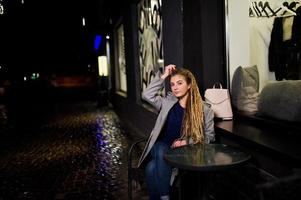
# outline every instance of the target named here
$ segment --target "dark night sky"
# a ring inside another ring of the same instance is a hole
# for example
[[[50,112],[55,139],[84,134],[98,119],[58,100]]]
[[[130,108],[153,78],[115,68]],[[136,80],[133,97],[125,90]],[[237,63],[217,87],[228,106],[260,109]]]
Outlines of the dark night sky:
[[[95,34],[102,34],[107,31],[108,23],[108,17],[110,9],[106,4],[104,0],[24,0],[25,4],[20,4],[21,0],[4,0],[5,14],[0,17],[0,21],[1,29],[0,33],[1,41],[0,49],[1,53],[0,58],[0,64],[12,71],[24,72],[29,71],[67,71],[81,71],[82,68],[86,67],[88,63],[94,62],[96,53],[93,48]],[[86,17],[86,26],[82,27],[82,16]]]

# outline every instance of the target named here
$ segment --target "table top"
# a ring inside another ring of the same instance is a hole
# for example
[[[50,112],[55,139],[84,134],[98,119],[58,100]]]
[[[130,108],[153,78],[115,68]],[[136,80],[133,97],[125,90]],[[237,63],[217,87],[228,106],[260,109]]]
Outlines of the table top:
[[[183,169],[193,170],[200,171],[210,171],[221,170],[229,168],[239,166],[237,165],[243,164],[251,158],[250,154],[247,153],[235,147],[230,146],[223,144],[195,144],[191,145],[188,145],[173,149],[168,150],[164,155],[166,162],[173,166]]]

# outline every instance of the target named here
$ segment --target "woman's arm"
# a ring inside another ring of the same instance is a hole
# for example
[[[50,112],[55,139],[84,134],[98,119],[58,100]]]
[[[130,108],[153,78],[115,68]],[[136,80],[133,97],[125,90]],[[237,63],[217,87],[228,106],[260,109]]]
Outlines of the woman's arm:
[[[148,102],[152,105],[158,110],[162,109],[161,108],[162,103],[162,99],[163,97],[159,93],[162,89],[164,86],[164,81],[171,73],[174,68],[175,70],[175,65],[169,65],[167,66],[166,66],[163,74],[160,73],[160,71],[158,71],[155,77],[143,92],[142,95],[142,99],[146,100]]]
[[[143,92],[142,95],[142,99],[146,100],[149,103],[153,106],[158,110],[162,109],[161,108],[162,101],[162,97],[159,93],[162,89],[164,86],[164,79],[161,78],[161,74],[160,71],[158,71],[154,78]]]
[[[215,137],[214,122],[214,113],[212,109],[205,103],[204,104],[204,129],[205,143],[209,143],[215,141]]]

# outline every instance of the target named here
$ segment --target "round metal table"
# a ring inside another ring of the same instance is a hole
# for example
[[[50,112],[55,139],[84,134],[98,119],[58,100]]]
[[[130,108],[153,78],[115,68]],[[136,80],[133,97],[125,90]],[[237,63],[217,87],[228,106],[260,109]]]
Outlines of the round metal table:
[[[198,171],[197,175],[203,177],[198,177],[199,185],[203,185],[200,189],[201,193],[201,199],[208,199],[207,191],[208,192],[207,184],[208,186],[208,182],[207,172],[217,171],[222,170],[226,170],[234,167],[238,167],[246,163],[251,157],[248,153],[242,150],[235,147],[230,146],[223,144],[196,144],[192,145],[188,145],[173,149],[168,150],[164,155],[164,158],[169,165],[176,167],[180,169],[194,171]]]

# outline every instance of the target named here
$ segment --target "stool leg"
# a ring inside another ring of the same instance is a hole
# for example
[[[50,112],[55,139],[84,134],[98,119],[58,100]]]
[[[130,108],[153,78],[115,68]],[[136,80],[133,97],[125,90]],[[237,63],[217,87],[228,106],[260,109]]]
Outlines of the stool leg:
[[[177,199],[182,200],[182,190],[181,179],[181,175],[180,177],[181,173],[179,176],[179,182],[178,195],[179,198]]]

